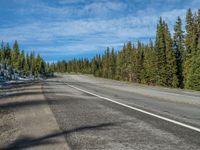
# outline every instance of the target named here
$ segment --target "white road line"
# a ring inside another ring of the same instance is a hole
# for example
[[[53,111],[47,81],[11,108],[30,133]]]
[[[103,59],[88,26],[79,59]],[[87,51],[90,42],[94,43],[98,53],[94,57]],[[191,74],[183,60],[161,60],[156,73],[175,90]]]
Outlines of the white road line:
[[[103,99],[114,103],[120,105],[134,110],[148,115],[164,120],[170,122],[174,124],[179,125],[186,128],[199,132],[200,132],[200,128],[195,127],[190,125],[184,124],[186,123],[181,123],[181,122],[170,119],[159,115],[154,114],[144,110],[131,106],[129,106],[129,105],[118,102],[109,98],[104,97],[90,92],[79,88],[72,85],[66,84],[70,87],[75,89],[86,93],[97,97]]]

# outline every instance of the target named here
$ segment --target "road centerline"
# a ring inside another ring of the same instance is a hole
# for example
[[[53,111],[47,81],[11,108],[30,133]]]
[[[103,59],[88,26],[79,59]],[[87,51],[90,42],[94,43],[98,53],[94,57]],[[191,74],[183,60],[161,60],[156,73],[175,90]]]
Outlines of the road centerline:
[[[187,128],[195,131],[200,132],[200,128],[195,127],[181,122],[171,119],[167,118],[168,117],[163,117],[163,116],[152,113],[145,110],[140,109],[126,104],[119,102],[116,101],[106,97],[102,96],[99,95],[88,91],[82,89],[72,85],[66,83],[64,83],[68,86],[75,89],[91,95],[97,97],[101,99],[103,99],[116,104],[120,105],[133,110],[149,115],[171,123]]]

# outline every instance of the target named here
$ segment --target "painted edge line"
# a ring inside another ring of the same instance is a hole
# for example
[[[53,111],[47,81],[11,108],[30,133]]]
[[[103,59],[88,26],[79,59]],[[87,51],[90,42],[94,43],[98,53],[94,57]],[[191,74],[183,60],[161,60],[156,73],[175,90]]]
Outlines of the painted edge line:
[[[99,98],[102,99],[109,101],[122,106],[126,107],[139,112],[155,117],[161,119],[172,123],[186,128],[199,132],[200,132],[200,128],[195,127],[190,125],[184,124],[186,123],[181,123],[181,122],[170,119],[159,115],[154,114],[144,110],[131,106],[130,106],[126,104],[121,103],[106,97],[101,96],[90,92],[74,86],[73,85],[65,84],[68,85],[70,87],[83,92]]]

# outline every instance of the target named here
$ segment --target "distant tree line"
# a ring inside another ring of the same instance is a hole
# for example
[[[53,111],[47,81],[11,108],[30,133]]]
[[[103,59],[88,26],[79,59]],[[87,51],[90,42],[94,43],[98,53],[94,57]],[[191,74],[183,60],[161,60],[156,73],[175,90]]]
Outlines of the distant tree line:
[[[77,72],[84,73],[93,74],[98,77],[101,77],[119,80],[128,81],[145,84],[152,85],[156,85],[168,87],[193,89],[196,90],[200,90],[200,10],[193,14],[190,8],[186,15],[186,21],[185,32],[182,28],[182,22],[179,16],[174,26],[174,32],[171,36],[167,23],[166,23],[161,17],[157,25],[156,37],[155,42],[150,41],[147,45],[140,42],[138,42],[136,46],[129,42],[123,46],[122,50],[116,52],[112,47],[111,51],[108,47],[103,55],[96,55],[92,60],[86,59],[76,59],[69,61],[61,61],[53,65],[54,70],[58,72]]]
[[[9,66],[14,70],[21,72],[22,76],[30,76],[30,75],[38,77],[39,76],[43,76],[51,72],[51,70],[50,65],[46,63],[40,55],[35,56],[34,52],[29,53],[31,54],[25,53],[22,49],[20,52],[19,46],[17,41],[15,39],[15,41],[12,48],[10,47],[9,43],[6,43],[6,44],[2,41],[0,49],[0,62],[1,64],[5,64]]]

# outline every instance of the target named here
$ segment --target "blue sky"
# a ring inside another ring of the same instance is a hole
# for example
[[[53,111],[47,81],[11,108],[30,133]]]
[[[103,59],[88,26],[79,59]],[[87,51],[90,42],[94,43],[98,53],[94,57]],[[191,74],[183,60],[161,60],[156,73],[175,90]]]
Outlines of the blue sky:
[[[45,59],[45,60],[50,62],[64,59],[67,60],[77,57],[91,57],[98,53],[102,53],[107,46],[116,48],[117,50],[121,48],[125,42],[129,41],[136,42],[139,40],[146,42],[150,39],[154,39],[156,25],[159,18],[161,16],[166,20],[172,30],[172,28],[178,15],[181,16],[184,21],[186,9],[190,8],[194,11],[200,8],[200,0],[1,0],[0,5],[0,40],[11,43],[16,39],[17,39],[20,44],[21,49],[23,49],[27,52],[34,51],[41,54]]]

